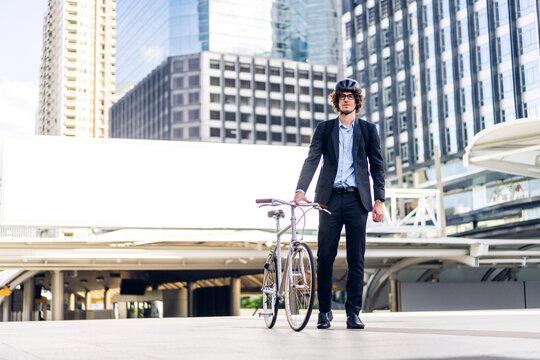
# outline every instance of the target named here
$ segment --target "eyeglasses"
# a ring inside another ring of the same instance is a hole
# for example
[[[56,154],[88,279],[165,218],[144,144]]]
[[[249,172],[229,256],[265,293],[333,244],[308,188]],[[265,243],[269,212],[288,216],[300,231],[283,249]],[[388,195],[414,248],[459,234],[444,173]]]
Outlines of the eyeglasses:
[[[349,100],[353,100],[355,99],[353,94],[343,94],[339,96],[339,100],[345,100],[345,99]]]

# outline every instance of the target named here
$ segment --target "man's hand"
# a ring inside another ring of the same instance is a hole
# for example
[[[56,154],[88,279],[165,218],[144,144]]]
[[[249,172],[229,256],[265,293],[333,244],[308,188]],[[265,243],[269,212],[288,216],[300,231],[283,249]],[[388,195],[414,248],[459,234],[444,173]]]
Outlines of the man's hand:
[[[372,210],[373,220],[376,222],[380,222],[383,220],[384,214],[383,208],[383,204],[380,200],[376,200]]]
[[[297,204],[297,205],[302,201],[307,203],[311,203],[311,201],[307,199],[304,193],[300,191],[297,191],[293,200],[291,200]]]

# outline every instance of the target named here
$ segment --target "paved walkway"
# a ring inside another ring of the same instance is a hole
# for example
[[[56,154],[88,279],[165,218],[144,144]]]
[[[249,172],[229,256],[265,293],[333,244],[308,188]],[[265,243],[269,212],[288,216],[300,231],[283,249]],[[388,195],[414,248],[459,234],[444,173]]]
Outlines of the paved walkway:
[[[401,313],[370,313],[361,316],[366,325],[366,330],[346,330],[344,313],[335,314],[331,329],[324,331],[315,329],[316,315],[304,331],[298,333],[291,331],[282,312],[274,330],[265,329],[262,319],[250,317],[190,318],[107,320],[48,322],[22,322],[0,323],[0,359],[175,359],[336,359],[340,360],[365,359],[540,359],[540,310]]]

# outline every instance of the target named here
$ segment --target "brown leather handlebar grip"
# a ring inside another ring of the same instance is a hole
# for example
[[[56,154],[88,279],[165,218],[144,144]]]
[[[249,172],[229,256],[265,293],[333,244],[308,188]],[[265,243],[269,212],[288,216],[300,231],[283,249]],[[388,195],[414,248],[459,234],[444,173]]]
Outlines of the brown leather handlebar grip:
[[[260,204],[263,203],[271,203],[272,201],[272,199],[256,199],[256,203]]]

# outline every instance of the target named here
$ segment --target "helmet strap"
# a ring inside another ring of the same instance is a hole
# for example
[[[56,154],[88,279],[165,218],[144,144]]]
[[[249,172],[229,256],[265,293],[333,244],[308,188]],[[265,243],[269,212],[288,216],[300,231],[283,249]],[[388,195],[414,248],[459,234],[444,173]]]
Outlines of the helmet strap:
[[[347,112],[343,111],[340,109],[339,108],[340,113],[344,115],[348,115],[352,113],[354,111],[356,110],[352,110]]]

